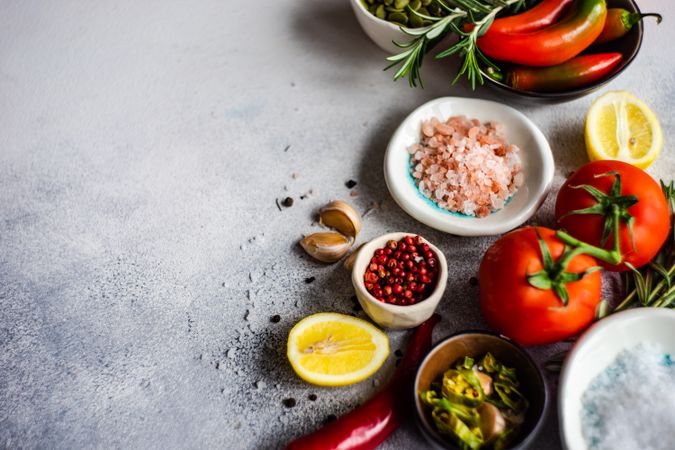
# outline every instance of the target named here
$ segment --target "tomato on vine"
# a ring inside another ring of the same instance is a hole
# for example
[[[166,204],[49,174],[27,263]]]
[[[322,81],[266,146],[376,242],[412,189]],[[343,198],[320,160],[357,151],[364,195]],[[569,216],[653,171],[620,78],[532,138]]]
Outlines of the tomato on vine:
[[[602,160],[586,164],[569,177],[558,193],[555,208],[555,216],[564,233],[557,234],[568,244],[577,245],[578,241],[606,249],[610,252],[610,257],[601,262],[602,266],[611,271],[627,271],[631,266],[637,268],[646,264],[656,255],[666,240],[670,227],[670,215],[667,202],[660,186],[646,172],[629,164],[619,161]]]
[[[479,271],[480,301],[482,314],[490,326],[522,345],[538,345],[552,343],[576,334],[584,329],[594,320],[597,307],[601,300],[601,277],[596,259],[592,255],[604,256],[605,251],[583,245],[573,249],[569,248],[557,237],[554,230],[541,227],[524,227],[511,232],[503,236],[488,249],[482,260]]]

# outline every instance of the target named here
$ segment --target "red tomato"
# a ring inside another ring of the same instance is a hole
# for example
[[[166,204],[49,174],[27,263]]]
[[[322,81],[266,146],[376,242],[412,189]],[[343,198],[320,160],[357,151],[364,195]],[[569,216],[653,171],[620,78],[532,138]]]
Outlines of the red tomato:
[[[613,171],[621,175],[621,196],[635,195],[639,201],[625,210],[634,218],[633,230],[634,248],[631,242],[628,226],[621,220],[620,225],[620,249],[623,256],[623,261],[639,267],[647,263],[656,255],[668,236],[670,225],[670,217],[667,203],[661,188],[646,172],[629,164],[619,161],[603,160],[586,164],[569,177],[558,193],[555,208],[555,215],[561,228],[577,239],[595,246],[612,249],[615,242],[612,235],[603,246],[601,243],[605,220],[605,215],[591,214],[574,214],[563,217],[567,213],[596,205],[598,201],[584,189],[573,187],[585,184],[593,186],[605,193],[609,193],[616,176],[595,176]],[[600,261],[601,265],[610,271],[624,271],[629,269],[624,264],[614,265]]]
[[[506,336],[523,345],[538,345],[556,342],[578,333],[590,325],[595,316],[596,308],[601,299],[601,276],[599,271],[587,274],[580,280],[565,284],[569,297],[568,305],[564,305],[560,297],[551,289],[542,289],[532,286],[526,276],[542,271],[544,264],[534,227],[525,227],[506,234],[492,245],[485,254],[480,266],[479,277],[481,311],[488,324]],[[564,253],[564,245],[555,235],[555,231],[547,228],[536,227],[555,261]],[[571,259],[566,272],[581,273],[597,265],[597,261],[589,255],[578,255]]]

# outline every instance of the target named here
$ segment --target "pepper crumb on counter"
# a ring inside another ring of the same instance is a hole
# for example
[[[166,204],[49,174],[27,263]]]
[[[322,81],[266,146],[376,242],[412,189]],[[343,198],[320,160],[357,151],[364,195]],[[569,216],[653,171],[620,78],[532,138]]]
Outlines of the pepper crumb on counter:
[[[351,179],[345,183],[345,185],[348,189],[352,189],[353,187],[357,185],[357,182]]]
[[[280,315],[276,314],[276,315],[271,316],[270,320],[272,323],[276,323],[280,322],[281,318]]]
[[[316,401],[317,399],[317,395],[312,393],[308,395],[308,399],[311,401]]]
[[[403,352],[399,349],[398,348],[395,352],[395,356],[399,358],[403,356]]]
[[[328,417],[327,415],[323,421],[324,426],[325,425],[336,420],[337,418],[337,416],[333,414],[329,414]]]
[[[282,201],[282,205],[285,207],[289,207],[293,206],[294,201],[292,197],[287,197]]]
[[[313,276],[309,277],[304,279],[306,280],[304,280],[306,284],[310,284],[316,280],[317,279]]]
[[[296,400],[293,398],[287,398],[282,401],[282,402],[284,406],[288,408],[292,408],[296,406]]]
[[[473,276],[469,279],[469,284],[472,286],[476,286],[478,285],[478,281],[477,277]]]

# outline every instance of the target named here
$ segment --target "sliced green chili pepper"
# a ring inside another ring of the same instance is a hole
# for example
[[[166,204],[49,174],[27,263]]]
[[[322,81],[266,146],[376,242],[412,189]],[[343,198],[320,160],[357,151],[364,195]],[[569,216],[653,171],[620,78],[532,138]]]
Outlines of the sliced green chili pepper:
[[[504,450],[512,441],[520,427],[520,418],[528,406],[528,402],[517,389],[518,381],[515,369],[502,365],[492,354],[488,353],[479,359],[478,370],[484,375],[490,377],[493,388],[488,396],[483,390],[476,369],[476,360],[468,356],[457,361],[452,368],[447,370],[440,379],[431,383],[430,389],[419,394],[423,404],[430,408],[435,427],[442,434],[450,438],[463,450],[478,450],[487,446],[496,450]],[[482,407],[485,402],[491,403],[498,408],[507,425],[503,433],[497,436],[491,435],[488,442],[480,427],[486,418],[481,416],[491,409]]]
[[[435,424],[439,432],[456,439],[459,445],[462,450],[478,450],[483,444],[483,438],[473,433],[469,427],[460,420],[453,414],[440,409],[435,409],[432,414]]]

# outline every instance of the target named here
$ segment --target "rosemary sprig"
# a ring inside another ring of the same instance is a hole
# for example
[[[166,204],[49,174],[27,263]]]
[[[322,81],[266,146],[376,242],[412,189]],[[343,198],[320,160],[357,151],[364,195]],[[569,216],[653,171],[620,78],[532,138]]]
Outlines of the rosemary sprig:
[[[516,12],[525,6],[525,0],[444,0],[436,0],[447,13],[445,17],[440,18],[425,15],[417,12],[408,6],[409,11],[432,24],[425,27],[413,29],[401,27],[402,31],[415,38],[404,44],[396,43],[403,51],[386,59],[391,63],[385,70],[395,66],[400,66],[394,76],[394,81],[407,76],[410,87],[423,86],[420,70],[425,56],[443,37],[450,33],[457,35],[460,39],[451,46],[436,55],[434,59],[440,59],[453,55],[458,55],[463,58],[463,62],[452,82],[454,85],[464,74],[468,79],[474,91],[477,83],[483,84],[484,80],[480,68],[481,63],[496,70],[495,65],[480,51],[477,45],[477,39],[486,32],[498,14],[506,10]],[[466,33],[462,28],[466,24],[473,25],[472,29]]]

